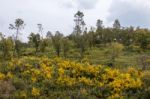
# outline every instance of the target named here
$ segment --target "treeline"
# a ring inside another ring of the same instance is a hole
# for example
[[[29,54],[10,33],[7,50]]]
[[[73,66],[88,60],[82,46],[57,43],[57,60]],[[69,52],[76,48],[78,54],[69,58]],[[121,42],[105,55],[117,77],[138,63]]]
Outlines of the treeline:
[[[17,32],[13,35],[15,36],[5,37],[4,34],[0,33],[0,47],[2,58],[7,59],[11,58],[12,57],[18,57],[22,55],[22,49],[33,47],[35,48],[35,55],[39,52],[44,52],[46,48],[46,47],[53,46],[56,52],[56,56],[60,56],[60,53],[63,53],[63,56],[66,57],[69,50],[73,48],[78,49],[81,58],[85,57],[84,56],[84,52],[88,49],[92,49],[94,47],[103,47],[109,44],[116,42],[117,46],[120,44],[124,46],[130,50],[130,49],[138,47],[142,50],[149,50],[150,48],[150,30],[137,27],[138,28],[130,27],[122,27],[120,23],[117,19],[114,22],[113,27],[105,27],[102,20],[98,19],[96,24],[96,28],[91,28],[89,31],[86,27],[86,25],[84,21],[84,15],[82,12],[78,11],[74,16],[75,26],[73,31],[70,35],[66,36],[64,36],[62,32],[61,34],[58,30],[54,35],[49,31],[48,31],[46,36],[44,39],[43,34],[43,29],[42,24],[38,24],[39,33],[31,33],[28,37],[29,41],[27,43],[23,43],[22,41],[18,39],[21,30],[24,29],[25,25],[24,21],[21,19],[16,19],[14,24],[10,24],[10,25],[9,29],[14,30]]]

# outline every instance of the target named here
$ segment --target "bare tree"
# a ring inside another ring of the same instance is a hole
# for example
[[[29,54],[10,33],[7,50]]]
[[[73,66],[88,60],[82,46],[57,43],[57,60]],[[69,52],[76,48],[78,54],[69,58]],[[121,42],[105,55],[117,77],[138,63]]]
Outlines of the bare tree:
[[[80,54],[81,58],[83,58],[83,54],[85,51],[85,46],[87,41],[86,40],[87,37],[85,37],[86,31],[87,33],[87,28],[85,28],[85,24],[86,25],[83,19],[84,15],[83,12],[78,11],[74,16],[75,17],[74,22],[75,20],[75,26],[73,34],[74,34],[74,40],[77,45],[78,48],[79,46],[80,50]]]
[[[41,39],[43,39],[43,28],[42,24],[37,24],[38,28],[38,31],[41,36]]]
[[[16,30],[16,34],[14,40],[15,46],[15,50],[17,53],[18,55],[20,51],[20,49],[19,47],[21,46],[19,44],[20,42],[18,38],[19,35],[21,30],[24,29],[25,24],[23,20],[19,18],[15,20],[15,24],[11,24],[9,25],[9,29],[14,30]]]

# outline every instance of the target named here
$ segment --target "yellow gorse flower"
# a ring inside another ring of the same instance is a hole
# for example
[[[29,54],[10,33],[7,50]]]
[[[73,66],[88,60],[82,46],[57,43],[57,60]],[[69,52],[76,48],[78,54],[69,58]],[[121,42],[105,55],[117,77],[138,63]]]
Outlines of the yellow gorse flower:
[[[34,87],[32,86],[40,84],[44,86],[44,84],[46,85],[52,82],[52,84],[57,85],[62,87],[64,86],[69,88],[73,87],[73,88],[77,86],[82,88],[84,89],[79,90],[82,94],[87,94],[88,92],[84,87],[86,88],[91,87],[97,88],[99,89],[107,87],[109,88],[111,94],[108,97],[108,99],[119,99],[123,98],[123,94],[124,90],[129,89],[136,89],[141,88],[142,84],[143,84],[141,80],[141,72],[133,68],[128,68],[127,72],[123,72],[117,69],[114,69],[100,65],[92,65],[85,62],[81,63],[80,63],[73,61],[66,60],[59,58],[50,59],[46,57],[25,57],[18,60],[14,59],[8,63],[8,67],[10,71],[6,73],[6,75],[0,72],[0,80],[4,80],[5,78],[9,79],[10,78],[18,77],[18,73],[20,77],[19,79],[22,79],[28,82],[32,87],[31,92],[32,96],[40,96],[40,93],[42,93],[42,89]],[[17,73],[15,74],[13,70],[17,69]],[[23,96],[27,96],[27,92],[26,94],[23,94]]]
[[[40,94],[40,90],[37,88],[33,87],[32,90],[32,95],[35,96],[39,96]]]
[[[2,80],[6,77],[5,76],[4,74],[0,72],[0,80]]]

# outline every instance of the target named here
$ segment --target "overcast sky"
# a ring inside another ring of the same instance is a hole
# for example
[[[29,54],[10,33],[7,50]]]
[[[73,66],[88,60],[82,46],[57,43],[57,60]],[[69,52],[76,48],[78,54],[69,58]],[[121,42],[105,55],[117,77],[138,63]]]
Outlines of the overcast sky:
[[[150,26],[150,0],[0,0],[0,32],[1,32],[6,35],[12,35],[14,31],[10,31],[8,28],[10,23],[14,23],[14,22],[16,18],[20,18],[24,20],[26,25],[25,28],[19,38],[25,41],[27,40],[27,36],[32,32],[38,32],[37,25],[39,23],[43,24],[44,31],[45,35],[48,31],[54,32],[53,33],[58,30],[66,35],[71,33],[73,31],[74,23],[74,14],[79,10],[83,12],[85,16],[84,18],[88,28],[91,26],[95,26],[97,18],[98,19],[100,19],[104,21],[104,25],[107,26],[112,26],[112,24],[115,19],[119,19],[122,26],[129,26],[131,25],[136,27],[137,26],[149,28]]]

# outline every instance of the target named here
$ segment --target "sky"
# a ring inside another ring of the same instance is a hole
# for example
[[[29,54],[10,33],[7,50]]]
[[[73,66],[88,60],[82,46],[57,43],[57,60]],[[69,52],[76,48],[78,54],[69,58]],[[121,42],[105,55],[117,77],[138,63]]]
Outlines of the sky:
[[[0,32],[1,32],[7,36],[11,36],[16,32],[8,29],[10,23],[14,23],[15,19],[20,18],[24,20],[25,24],[26,24],[24,29],[22,30],[20,35],[20,39],[27,42],[27,38],[31,32],[37,33],[38,29],[37,24],[43,24],[44,31],[43,31],[46,36],[47,31],[51,31],[54,34],[57,30],[64,34],[65,35],[71,34],[73,30],[74,26],[74,14],[79,10],[83,12],[84,14],[84,19],[87,27],[89,28],[92,26],[96,27],[96,23],[97,19],[102,19],[105,26],[106,27],[111,27],[115,19],[119,19],[120,22],[122,26],[131,26],[131,25],[136,27],[139,26],[145,28],[149,28],[150,26],[150,0],[0,0]]]

